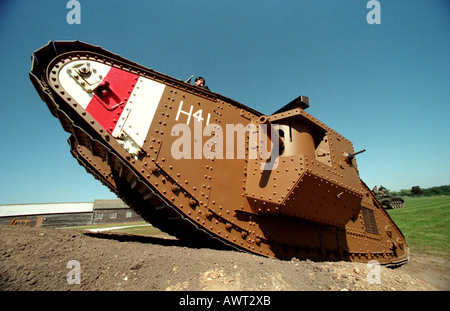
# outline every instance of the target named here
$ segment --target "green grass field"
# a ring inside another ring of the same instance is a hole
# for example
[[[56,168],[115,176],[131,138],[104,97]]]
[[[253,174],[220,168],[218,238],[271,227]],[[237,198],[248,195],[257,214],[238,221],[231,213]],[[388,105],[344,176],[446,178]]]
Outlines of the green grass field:
[[[429,197],[405,198],[405,208],[390,210],[388,212],[391,217],[403,233],[411,250],[425,252],[438,252],[450,254],[450,196],[433,196]]]

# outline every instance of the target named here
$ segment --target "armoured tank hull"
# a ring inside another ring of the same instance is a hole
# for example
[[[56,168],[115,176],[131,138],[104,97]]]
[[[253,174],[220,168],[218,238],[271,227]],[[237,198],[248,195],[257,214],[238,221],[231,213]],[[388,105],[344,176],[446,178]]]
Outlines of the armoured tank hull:
[[[268,116],[224,96],[189,84],[132,62],[99,47],[77,41],[69,42],[51,42],[33,53],[30,78],[39,95],[70,136],[71,153],[85,169],[149,222],[167,233],[194,243],[214,243],[268,257],[308,259],[318,261],[344,261],[367,262],[373,259],[384,265],[398,265],[407,262],[410,254],[404,236],[359,176],[352,143],[305,111],[309,104],[307,98],[302,96]]]

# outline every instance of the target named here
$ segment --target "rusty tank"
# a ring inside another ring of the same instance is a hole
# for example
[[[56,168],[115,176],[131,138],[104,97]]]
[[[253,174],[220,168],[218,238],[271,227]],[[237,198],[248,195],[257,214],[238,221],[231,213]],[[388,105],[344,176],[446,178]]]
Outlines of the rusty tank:
[[[300,96],[268,116],[224,96],[147,68],[97,46],[77,41],[51,41],[33,53],[29,76],[39,95],[70,136],[68,140],[72,154],[85,169],[150,223],[173,236],[189,241],[213,243],[264,256],[285,259],[297,258],[318,261],[341,261],[367,262],[375,260],[384,265],[401,265],[409,260],[408,246],[402,233],[360,177],[352,142],[304,111],[309,107],[308,97]]]

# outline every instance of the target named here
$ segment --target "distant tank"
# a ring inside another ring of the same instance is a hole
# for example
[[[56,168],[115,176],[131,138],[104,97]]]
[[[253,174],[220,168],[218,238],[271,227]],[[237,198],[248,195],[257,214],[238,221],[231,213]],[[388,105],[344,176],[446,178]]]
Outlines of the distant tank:
[[[393,195],[389,193],[388,189],[387,189],[381,185],[378,189],[376,186],[372,189],[372,191],[375,196],[375,197],[385,209],[393,209],[402,208],[405,206],[404,201],[404,199],[398,196]]]
[[[408,246],[402,233],[359,176],[353,145],[350,141],[305,111],[309,106],[309,98],[301,96],[267,116],[234,100],[137,64],[96,46],[75,42],[50,42],[33,53],[30,78],[39,95],[70,136],[69,141],[72,154],[85,169],[149,222],[164,231],[180,239],[204,243],[213,242],[268,257],[308,259],[318,261],[339,261],[369,262],[373,259],[384,265],[401,265],[409,260]]]

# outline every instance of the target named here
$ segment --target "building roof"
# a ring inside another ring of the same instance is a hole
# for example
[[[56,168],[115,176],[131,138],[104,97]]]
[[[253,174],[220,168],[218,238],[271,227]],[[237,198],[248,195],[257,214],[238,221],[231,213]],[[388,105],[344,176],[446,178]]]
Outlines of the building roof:
[[[27,204],[22,204],[0,205],[0,217],[34,215],[58,214],[65,213],[81,213],[92,212],[94,203],[90,202],[85,203],[82,202],[78,203],[49,203]]]
[[[118,199],[111,199],[109,200],[95,200],[94,203],[94,210],[97,209],[124,209],[124,208],[128,209],[130,207],[129,206],[125,204],[122,200]]]

